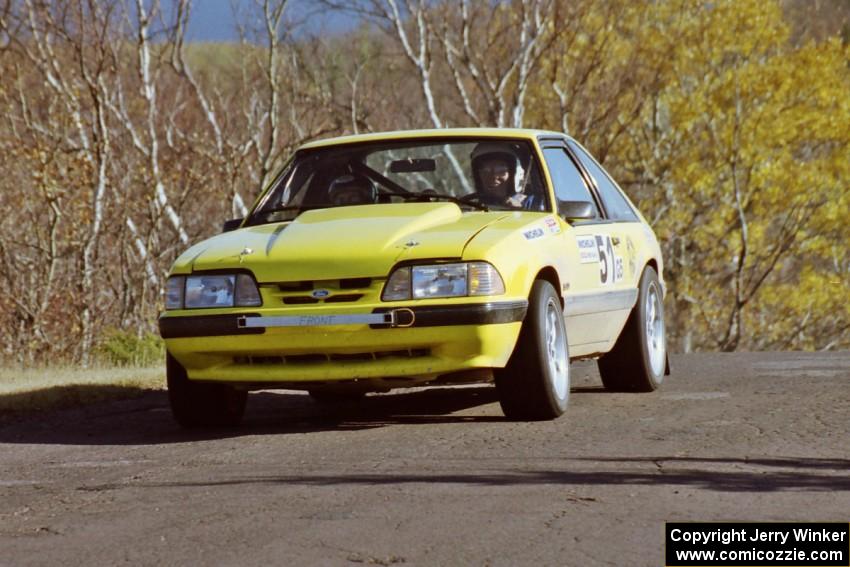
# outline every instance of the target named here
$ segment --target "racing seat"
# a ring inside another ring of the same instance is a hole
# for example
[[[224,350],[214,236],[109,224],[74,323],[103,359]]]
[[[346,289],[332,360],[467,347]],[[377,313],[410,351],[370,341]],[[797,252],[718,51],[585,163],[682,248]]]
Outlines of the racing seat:
[[[369,178],[362,174],[356,173],[348,173],[338,177],[328,186],[328,203],[335,205],[354,205],[373,204],[378,202],[378,198],[377,189],[374,184]]]

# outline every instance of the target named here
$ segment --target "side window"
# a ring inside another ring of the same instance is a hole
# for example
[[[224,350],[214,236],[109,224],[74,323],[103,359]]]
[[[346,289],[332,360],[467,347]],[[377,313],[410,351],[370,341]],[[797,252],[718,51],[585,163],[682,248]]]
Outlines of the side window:
[[[596,216],[600,216],[596,205],[579,171],[571,159],[563,149],[557,148],[546,148],[542,151],[553,183],[556,196],[560,201],[586,201],[592,203]]]
[[[600,196],[611,219],[620,220],[637,221],[638,217],[611,178],[589,154],[574,142],[570,141],[569,145],[578,157],[582,164],[594,180],[597,186]]]

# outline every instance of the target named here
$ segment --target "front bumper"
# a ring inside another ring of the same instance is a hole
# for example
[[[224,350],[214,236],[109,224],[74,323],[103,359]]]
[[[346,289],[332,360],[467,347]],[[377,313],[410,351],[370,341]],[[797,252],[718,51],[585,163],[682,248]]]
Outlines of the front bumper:
[[[169,351],[186,369],[190,379],[210,381],[293,384],[388,377],[406,377],[426,381],[441,374],[476,368],[503,367],[512,353],[527,306],[527,300],[421,305],[390,308],[383,306],[366,310],[314,308],[236,312],[210,315],[167,312],[160,317],[160,330]]]

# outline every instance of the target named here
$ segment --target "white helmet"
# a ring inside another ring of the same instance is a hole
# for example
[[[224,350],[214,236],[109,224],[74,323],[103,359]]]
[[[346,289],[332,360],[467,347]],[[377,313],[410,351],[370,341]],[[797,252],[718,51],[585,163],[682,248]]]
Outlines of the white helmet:
[[[479,175],[480,165],[483,160],[496,159],[502,161],[508,165],[510,169],[510,179],[512,182],[513,192],[521,192],[524,186],[525,178],[525,172],[520,160],[510,143],[506,142],[483,142],[476,145],[470,155],[472,170],[476,189],[480,190],[482,183]]]

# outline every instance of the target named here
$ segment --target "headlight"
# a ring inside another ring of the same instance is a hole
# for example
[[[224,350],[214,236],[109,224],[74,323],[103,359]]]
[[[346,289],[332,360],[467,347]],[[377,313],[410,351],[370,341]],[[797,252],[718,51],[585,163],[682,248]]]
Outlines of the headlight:
[[[186,282],[185,301],[185,308],[233,307],[234,301],[235,275],[203,275],[188,277]]]
[[[256,284],[251,276],[247,274],[209,274],[211,275],[176,276],[170,277],[167,284],[166,309],[230,307],[237,306],[259,306],[263,304]]]
[[[443,264],[428,266],[418,266],[412,268],[412,294],[415,299],[438,297],[454,297],[467,295],[467,264]]]
[[[505,293],[504,283],[495,268],[487,262],[470,262],[465,263],[437,264],[399,268],[391,274],[384,289],[381,300],[388,301],[448,297],[500,295]]]

